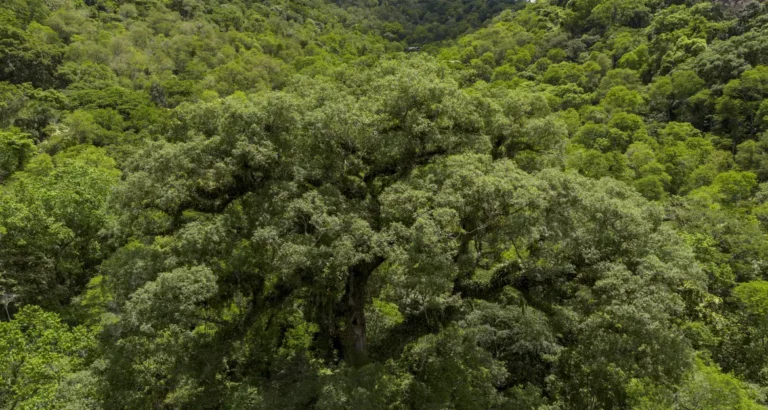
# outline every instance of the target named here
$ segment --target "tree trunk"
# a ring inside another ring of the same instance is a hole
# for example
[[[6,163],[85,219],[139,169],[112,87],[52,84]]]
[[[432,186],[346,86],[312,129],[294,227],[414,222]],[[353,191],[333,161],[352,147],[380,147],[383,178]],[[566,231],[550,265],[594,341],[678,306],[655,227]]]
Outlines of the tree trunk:
[[[367,350],[365,310],[365,291],[366,281],[362,274],[358,273],[354,273],[349,277],[348,284],[347,301],[346,335],[347,343],[346,350],[348,363],[356,367],[366,364],[367,360]]]
[[[385,259],[376,256],[372,261],[359,264],[352,268],[347,279],[346,291],[342,300],[342,308],[345,312],[344,349],[344,358],[351,366],[358,367],[368,364],[368,356],[366,334],[366,325],[365,310],[367,281],[371,274]]]

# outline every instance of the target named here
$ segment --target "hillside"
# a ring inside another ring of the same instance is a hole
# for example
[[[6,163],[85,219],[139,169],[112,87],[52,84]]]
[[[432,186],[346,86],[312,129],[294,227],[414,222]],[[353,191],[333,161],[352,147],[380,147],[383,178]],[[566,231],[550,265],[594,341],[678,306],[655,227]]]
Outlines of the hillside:
[[[221,2],[214,0],[11,0],[0,6],[0,339],[0,409],[762,409],[768,405],[768,104],[768,6],[759,2],[586,0],[550,1],[287,0]]]

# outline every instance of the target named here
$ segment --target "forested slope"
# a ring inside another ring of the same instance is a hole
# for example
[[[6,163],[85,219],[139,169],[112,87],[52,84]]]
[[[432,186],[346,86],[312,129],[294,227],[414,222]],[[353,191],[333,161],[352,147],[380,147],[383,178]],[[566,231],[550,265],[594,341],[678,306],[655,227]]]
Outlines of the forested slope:
[[[11,0],[0,5],[0,351],[0,409],[761,409],[768,403],[768,104],[768,6],[749,2],[589,0],[521,2],[491,1],[184,1]]]

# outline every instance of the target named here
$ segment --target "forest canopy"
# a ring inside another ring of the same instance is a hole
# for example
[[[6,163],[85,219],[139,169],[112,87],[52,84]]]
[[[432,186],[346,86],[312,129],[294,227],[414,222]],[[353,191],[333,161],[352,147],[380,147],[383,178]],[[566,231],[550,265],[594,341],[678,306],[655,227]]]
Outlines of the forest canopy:
[[[178,0],[6,0],[0,12],[0,409],[338,409],[681,410],[764,409],[768,404],[768,104],[768,6],[758,1],[640,0],[408,0],[276,0],[260,1]]]

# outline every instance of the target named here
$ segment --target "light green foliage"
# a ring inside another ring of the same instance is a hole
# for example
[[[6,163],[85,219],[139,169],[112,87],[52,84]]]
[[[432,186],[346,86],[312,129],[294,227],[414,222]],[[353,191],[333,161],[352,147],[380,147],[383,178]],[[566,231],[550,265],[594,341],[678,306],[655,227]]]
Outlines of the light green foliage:
[[[25,135],[12,131],[0,131],[0,184],[15,172],[23,169],[26,164],[34,154],[35,149],[33,141]]]
[[[762,281],[753,281],[739,284],[733,291],[733,295],[738,301],[739,306],[746,310],[741,316],[740,324],[745,331],[731,335],[737,340],[741,341],[740,350],[748,359],[744,359],[737,367],[752,378],[764,382],[768,373],[768,354],[766,354],[766,338],[768,334],[768,320],[766,320],[766,312],[768,312],[768,282]]]
[[[19,311],[11,321],[0,323],[0,349],[3,353],[0,357],[0,407],[9,409],[62,408],[95,408],[87,405],[94,397],[88,397],[88,393],[94,393],[93,381],[87,378],[87,366],[95,351],[96,341],[94,333],[86,327],[80,326],[72,328],[63,323],[55,313],[47,312],[36,306],[30,305]],[[84,407],[73,407],[79,404]]]
[[[736,163],[742,170],[754,172],[757,176],[759,181],[765,181],[768,176],[767,159],[765,151],[766,143],[766,135],[764,132],[758,140],[747,140],[737,146],[737,153],[734,159]]]
[[[38,155],[30,161],[24,171],[15,173],[0,191],[0,227],[0,280],[3,291],[16,294],[21,303],[34,303],[49,307],[57,307],[82,290],[106,251],[104,241],[99,235],[109,220],[106,201],[120,174],[115,168],[115,162],[100,150],[84,145],[54,156]]]
[[[698,359],[695,371],[690,379],[686,381],[680,393],[678,408],[685,409],[714,409],[727,408],[748,410],[765,408],[754,401],[755,393],[746,386],[739,380],[731,374],[724,374],[715,366],[707,364]]]
[[[149,282],[134,293],[126,307],[127,311],[127,320],[132,326],[141,327],[147,327],[146,331],[153,329],[158,331],[168,324],[172,324],[185,327],[196,322],[202,314],[198,312],[197,304],[211,297],[216,291],[215,279],[210,271],[203,268],[190,268],[161,273],[155,281]]]
[[[598,3],[591,11],[590,20],[603,26],[622,25],[633,27],[639,27],[645,24],[650,12],[644,1],[609,0]]]
[[[695,367],[686,378],[677,394],[673,394],[668,390],[637,379],[632,382],[629,389],[633,409],[639,410],[652,409],[702,409],[713,410],[725,408],[745,410],[760,409],[765,408],[754,401],[755,392],[731,374],[725,374],[716,365],[708,364],[701,359],[697,358]]]
[[[642,112],[644,103],[642,96],[638,92],[630,90],[623,86],[617,86],[609,89],[601,103],[610,112],[616,110],[627,112],[636,113]]]
[[[768,282],[762,281],[756,281],[741,284],[734,289],[734,294],[746,307],[750,313],[764,316],[768,311]]]
[[[663,197],[669,186],[672,181],[672,177],[666,172],[666,167],[658,162],[652,149],[646,144],[642,142],[638,142],[633,144],[627,149],[626,154],[630,166],[635,172],[635,179],[634,184],[638,191],[647,198],[659,200]]]
[[[739,201],[745,200],[751,197],[757,185],[756,175],[748,172],[740,172],[731,171],[719,174],[713,182],[712,187],[720,199],[726,203],[735,203]]]

